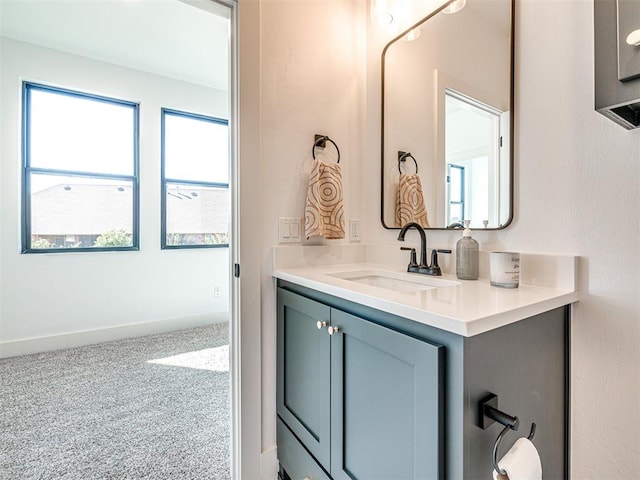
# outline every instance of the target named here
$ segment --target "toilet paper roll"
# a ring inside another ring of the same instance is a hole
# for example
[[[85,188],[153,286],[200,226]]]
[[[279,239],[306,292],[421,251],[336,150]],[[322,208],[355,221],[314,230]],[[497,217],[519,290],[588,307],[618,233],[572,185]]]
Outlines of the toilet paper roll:
[[[518,439],[505,455],[498,463],[498,467],[508,475],[503,475],[493,470],[493,476],[494,480],[542,480],[542,468],[540,458],[537,450],[531,441],[523,437]]]

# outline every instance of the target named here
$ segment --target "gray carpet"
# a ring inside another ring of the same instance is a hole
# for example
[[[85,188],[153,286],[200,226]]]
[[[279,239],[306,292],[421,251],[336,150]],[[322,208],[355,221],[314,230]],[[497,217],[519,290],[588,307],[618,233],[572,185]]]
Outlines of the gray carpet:
[[[0,360],[0,478],[4,480],[43,479],[75,479],[229,479],[230,457],[229,375],[220,359],[228,349],[228,327],[224,324],[90,346]],[[198,368],[174,365],[186,362]]]

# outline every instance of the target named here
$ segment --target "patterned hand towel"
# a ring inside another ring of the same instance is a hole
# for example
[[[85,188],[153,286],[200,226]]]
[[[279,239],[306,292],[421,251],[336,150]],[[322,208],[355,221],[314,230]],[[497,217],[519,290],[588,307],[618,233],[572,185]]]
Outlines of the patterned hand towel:
[[[410,222],[415,222],[426,228],[430,227],[427,212],[424,203],[423,192],[420,179],[417,174],[404,174],[400,173],[399,185],[397,193],[396,216],[396,226],[401,227]]]
[[[322,236],[328,239],[341,239],[345,237],[345,226],[343,200],[341,166],[337,163],[325,163],[315,159],[312,169],[307,196],[305,214],[305,236],[308,240],[312,236]]]

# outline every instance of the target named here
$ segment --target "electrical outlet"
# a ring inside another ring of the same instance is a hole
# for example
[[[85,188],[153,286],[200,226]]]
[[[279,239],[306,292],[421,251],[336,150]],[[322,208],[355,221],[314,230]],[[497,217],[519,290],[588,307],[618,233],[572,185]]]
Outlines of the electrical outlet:
[[[214,297],[218,297],[222,296],[222,291],[220,286],[214,286]]]
[[[360,231],[360,223],[359,219],[350,219],[349,222],[349,238],[351,242],[359,242],[361,238]]]

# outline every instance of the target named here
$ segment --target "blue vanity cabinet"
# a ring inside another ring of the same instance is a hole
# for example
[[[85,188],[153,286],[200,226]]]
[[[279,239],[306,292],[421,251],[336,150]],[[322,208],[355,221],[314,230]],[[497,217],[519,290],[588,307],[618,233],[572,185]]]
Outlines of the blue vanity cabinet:
[[[311,454],[326,470],[330,469],[330,338],[326,327],[331,321],[331,307],[305,297],[279,288],[278,297],[277,336],[277,414]]]
[[[413,479],[443,479],[443,457],[444,348],[385,327],[360,317],[283,289],[278,289],[278,376],[277,397],[279,460],[289,478],[331,478],[335,480]],[[324,471],[312,473],[315,466],[310,458],[305,458],[307,450]],[[296,449],[294,436],[304,448]]]
[[[569,374],[570,306],[563,306],[469,337],[465,337],[280,279],[278,283],[277,352],[277,435],[280,475],[283,480],[476,480],[491,478],[493,447],[502,428],[498,422],[482,429],[479,405],[490,394],[498,395],[498,409],[520,418],[520,431],[507,433],[497,452],[499,459],[519,437],[528,435],[532,421],[537,425],[534,442],[540,456],[545,479],[570,478],[569,459]]]

